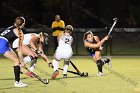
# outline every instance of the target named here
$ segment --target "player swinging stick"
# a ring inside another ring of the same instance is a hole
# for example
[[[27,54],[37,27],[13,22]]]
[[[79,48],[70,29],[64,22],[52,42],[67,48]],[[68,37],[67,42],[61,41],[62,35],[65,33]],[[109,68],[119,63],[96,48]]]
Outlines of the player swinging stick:
[[[107,40],[108,40],[109,37],[107,36],[100,41],[99,40],[97,36],[94,36],[92,32],[90,31],[89,31],[85,33],[83,38],[84,42],[84,45],[89,53],[90,53],[90,55],[93,59],[96,64],[97,64],[98,70],[98,74],[96,75],[101,76],[102,76],[102,66],[106,63],[108,63],[109,67],[111,67],[110,59],[108,58],[105,60],[101,59],[101,52],[102,48],[101,45]]]
[[[94,58],[92,59],[96,62],[98,69],[98,76],[102,76],[102,66],[106,63],[110,64],[109,65],[110,68],[111,66],[110,59],[109,58],[106,60],[102,60],[100,56],[101,56],[100,53],[100,52],[102,49],[101,50],[101,46],[105,41],[106,39],[107,41],[110,35],[113,30],[113,29],[117,22],[118,18],[113,18],[114,21],[111,27],[107,36],[100,41],[99,40],[97,36],[93,36],[93,33],[90,31],[89,31],[84,34],[84,39],[83,37],[84,43],[84,45],[87,49],[89,53],[90,51],[90,55]]]
[[[14,62],[14,68],[15,80],[14,87],[25,87],[28,85],[23,83],[20,80],[20,63],[23,68],[25,65],[23,61],[23,59],[21,51],[21,44],[24,37],[23,36],[22,27],[24,27],[25,23],[25,19],[22,17],[17,17],[15,20],[15,22],[13,26],[9,27],[4,31],[0,34],[0,54],[2,54],[6,57],[10,59]],[[19,58],[17,56],[14,51],[10,48],[9,43],[13,42],[16,38],[19,38],[18,46],[19,48],[18,54]]]

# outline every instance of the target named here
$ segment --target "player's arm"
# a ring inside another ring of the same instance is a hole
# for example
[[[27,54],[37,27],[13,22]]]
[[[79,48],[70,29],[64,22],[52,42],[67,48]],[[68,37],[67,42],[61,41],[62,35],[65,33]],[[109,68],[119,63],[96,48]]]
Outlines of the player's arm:
[[[52,67],[52,63],[49,61],[48,57],[44,54],[43,50],[43,46],[40,42],[39,45],[38,51],[39,50],[40,51],[40,55],[43,59],[45,61],[48,63],[49,67]]]
[[[94,36],[94,40],[95,39],[97,43],[101,41],[99,39],[98,36]],[[99,50],[102,50],[104,48],[101,46],[100,45]]]
[[[37,50],[37,48],[35,44],[38,39],[38,37],[34,34],[32,34],[32,37],[30,41],[29,42],[32,48],[36,50]]]
[[[84,46],[86,47],[93,48],[97,48],[101,46],[107,39],[108,41],[109,36],[104,37],[101,41],[100,40],[97,44],[93,44],[88,42],[84,42]]]

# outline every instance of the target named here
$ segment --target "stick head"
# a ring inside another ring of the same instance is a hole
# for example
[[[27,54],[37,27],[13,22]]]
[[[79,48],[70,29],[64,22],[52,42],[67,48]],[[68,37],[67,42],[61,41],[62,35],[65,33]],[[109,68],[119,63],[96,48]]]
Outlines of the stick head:
[[[114,21],[119,19],[117,18],[113,18]]]
[[[49,84],[49,80],[48,79],[44,79],[43,82],[45,84]]]
[[[88,72],[85,72],[84,74],[84,72],[79,76],[84,77],[88,77]]]

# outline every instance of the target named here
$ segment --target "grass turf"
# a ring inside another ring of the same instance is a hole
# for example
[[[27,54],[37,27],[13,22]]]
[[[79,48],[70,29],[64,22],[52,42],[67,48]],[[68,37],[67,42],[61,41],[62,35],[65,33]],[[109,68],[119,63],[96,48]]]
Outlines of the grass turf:
[[[14,78],[12,63],[8,60],[3,58],[0,59],[1,64],[0,67],[0,74],[1,72],[0,79],[0,93],[57,93],[106,93],[136,93],[140,92],[140,79],[139,81],[140,75],[140,58],[138,57],[111,57],[113,66],[112,69],[108,69],[107,65],[104,66],[104,74],[101,78],[96,76],[97,72],[97,68],[95,64],[90,57],[74,57],[71,59],[73,62],[81,71],[89,73],[89,77],[82,77],[72,74],[68,74],[68,78],[62,78],[62,71],[60,71],[60,73],[57,79],[55,80],[51,80],[51,74],[53,73],[53,69],[49,68],[47,64],[41,59],[39,59],[37,64],[36,67],[35,72],[43,78],[45,79],[48,78],[50,79],[50,83],[47,85],[43,84],[35,78],[31,78],[26,76],[25,74],[21,75],[22,81],[23,82],[29,84],[29,86],[25,88],[13,88]],[[61,60],[60,65],[61,68],[63,66],[63,62]],[[74,70],[71,65],[68,70]],[[23,69],[24,73],[27,71]]]

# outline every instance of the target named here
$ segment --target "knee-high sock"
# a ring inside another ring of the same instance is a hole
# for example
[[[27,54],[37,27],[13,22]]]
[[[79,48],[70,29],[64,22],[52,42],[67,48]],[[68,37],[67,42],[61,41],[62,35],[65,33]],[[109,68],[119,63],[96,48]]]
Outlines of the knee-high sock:
[[[109,63],[110,61],[110,59],[108,57],[105,61],[104,59],[105,63]]]
[[[32,61],[30,65],[30,70],[33,72],[36,64],[37,62],[36,58],[35,60]]]
[[[102,65],[103,65],[110,62],[109,59],[103,60],[105,59],[101,59]]]
[[[16,65],[18,66],[14,66],[14,71],[15,77],[15,81],[19,82],[20,80],[20,66]]]
[[[102,65],[106,64],[105,60],[103,59],[101,59]]]
[[[67,74],[68,69],[68,65],[64,65],[63,70],[63,74]]]
[[[98,71],[102,73],[102,67],[103,65],[101,60],[97,60],[97,63]]]
[[[58,65],[58,63],[54,58],[52,62],[54,69],[54,71],[58,70],[59,63]]]

